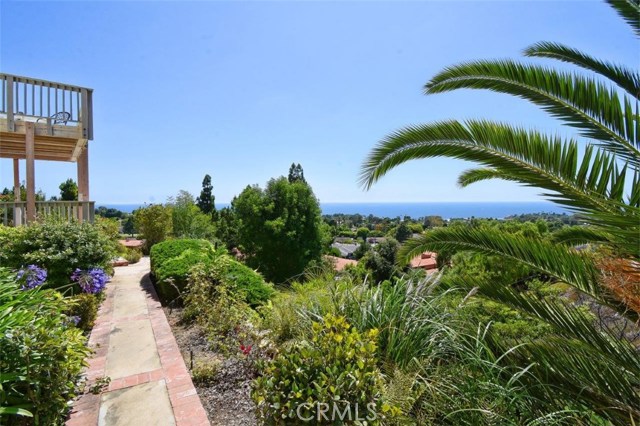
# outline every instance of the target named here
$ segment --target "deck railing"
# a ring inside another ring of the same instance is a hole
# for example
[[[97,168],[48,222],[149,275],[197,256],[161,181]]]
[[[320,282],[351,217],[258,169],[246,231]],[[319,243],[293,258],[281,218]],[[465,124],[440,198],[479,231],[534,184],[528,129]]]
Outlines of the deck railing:
[[[43,218],[52,216],[66,220],[85,221],[94,222],[95,212],[95,201],[36,201],[36,218]],[[26,209],[27,211],[27,203],[23,201],[15,202],[0,202],[0,215],[3,225],[8,226],[19,226],[27,224]]]
[[[62,122],[72,125],[82,126],[84,139],[93,140],[92,103],[92,89],[65,84],[0,73],[0,89],[2,93],[0,104],[0,113],[6,115],[9,131],[15,131],[15,120],[30,118],[49,124],[58,124]]]

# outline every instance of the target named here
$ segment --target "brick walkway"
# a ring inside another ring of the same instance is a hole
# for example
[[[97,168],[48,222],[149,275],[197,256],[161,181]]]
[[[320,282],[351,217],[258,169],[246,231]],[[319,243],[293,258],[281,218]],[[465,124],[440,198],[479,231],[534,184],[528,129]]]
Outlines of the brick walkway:
[[[149,259],[144,257],[138,264],[116,268],[116,273],[106,290],[106,298],[99,311],[97,320],[88,342],[95,352],[90,360],[86,375],[89,388],[100,378],[107,377],[111,380],[107,388],[98,395],[87,393],[75,402],[65,426],[119,426],[172,425],[181,426],[210,425],[151,282],[148,277]]]

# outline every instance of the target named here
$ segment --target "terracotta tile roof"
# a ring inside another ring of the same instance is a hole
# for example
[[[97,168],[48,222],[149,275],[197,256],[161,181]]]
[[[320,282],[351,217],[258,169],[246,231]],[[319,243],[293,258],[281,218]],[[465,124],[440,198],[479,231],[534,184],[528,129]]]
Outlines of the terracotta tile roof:
[[[437,259],[437,254],[433,252],[425,252],[413,258],[410,262],[410,267],[415,269],[420,268],[427,270],[437,269],[437,264],[436,257]]]
[[[325,256],[325,258],[326,258],[334,263],[334,267],[336,271],[340,271],[344,270],[347,265],[357,265],[358,262],[355,260],[341,258],[333,256]]]

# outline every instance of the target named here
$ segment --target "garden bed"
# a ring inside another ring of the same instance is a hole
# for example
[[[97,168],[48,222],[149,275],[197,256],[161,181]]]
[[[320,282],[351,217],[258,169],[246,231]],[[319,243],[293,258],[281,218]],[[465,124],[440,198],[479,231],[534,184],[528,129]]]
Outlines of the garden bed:
[[[250,396],[251,383],[255,376],[255,369],[250,360],[232,356],[226,356],[219,352],[211,350],[204,332],[197,324],[182,325],[180,321],[182,314],[182,309],[172,309],[164,307],[165,313],[186,364],[189,369],[202,404],[206,411],[212,426],[249,426],[256,425],[255,405]],[[216,366],[209,379],[204,382],[194,375],[193,367],[200,363],[207,363]]]

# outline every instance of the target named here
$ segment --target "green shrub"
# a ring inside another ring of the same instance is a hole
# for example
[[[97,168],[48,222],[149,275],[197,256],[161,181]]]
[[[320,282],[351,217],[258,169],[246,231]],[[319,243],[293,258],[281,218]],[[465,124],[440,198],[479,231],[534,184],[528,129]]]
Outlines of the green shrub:
[[[261,365],[261,376],[255,381],[252,396],[257,405],[258,418],[265,424],[299,424],[301,419],[313,418],[312,424],[339,424],[331,419],[331,414],[336,412],[330,409],[329,420],[318,420],[319,405],[327,404],[333,409],[334,403],[340,413],[349,410],[349,416],[342,418],[341,424],[363,424],[355,421],[354,412],[357,406],[361,415],[370,417],[367,424],[372,425],[380,424],[383,417],[394,417],[398,409],[383,402],[382,395],[384,384],[382,375],[377,366],[376,349],[377,330],[373,329],[362,334],[350,326],[343,317],[328,315],[320,322],[313,322],[312,340],[301,342],[288,348],[271,361]]]
[[[272,286],[267,284],[261,275],[252,269],[239,262],[238,262],[226,256],[220,258],[221,263],[224,263],[223,267],[226,267],[225,276],[225,282],[233,289],[240,292],[244,295],[244,299],[251,307],[256,307],[262,304],[271,298],[276,293]]]
[[[68,408],[67,402],[76,395],[76,384],[84,364],[84,359],[90,352],[85,345],[87,340],[64,313],[67,303],[57,291],[39,288],[32,290],[22,291],[14,280],[14,273],[0,267],[0,369],[2,373],[0,383],[0,424],[6,424],[15,419],[12,415],[19,410],[25,410],[33,415],[33,424],[44,425],[63,425]]]
[[[2,244],[2,252],[0,259],[2,266],[17,269],[24,265],[34,264],[46,269],[48,273],[48,286],[56,288],[66,285],[70,283],[70,277],[76,268],[85,269],[96,267],[109,270],[110,262],[115,255],[113,241],[102,232],[100,227],[86,222],[82,223],[50,219],[43,222],[33,224],[27,227],[21,227],[14,230],[3,229],[0,233],[0,244]]]
[[[206,264],[210,263],[212,259],[209,253],[188,249],[178,256],[170,259],[163,263],[161,267],[157,268],[155,273],[156,281],[156,287],[161,300],[164,302],[169,302],[179,299],[186,288],[188,280],[189,272],[193,266],[202,263]]]
[[[80,293],[67,299],[69,306],[66,311],[67,315],[77,320],[77,327],[87,333],[91,331],[94,325],[103,293],[96,294],[84,293]]]
[[[171,235],[172,231],[172,214],[171,207],[158,204],[152,204],[136,210],[133,212],[135,227],[141,235],[141,238],[145,240],[144,250],[147,254],[154,245],[163,241]]]
[[[194,251],[213,252],[213,247],[211,243],[205,240],[195,239],[176,239],[174,240],[168,240],[154,245],[150,252],[150,264],[151,270],[154,274],[167,260],[180,256],[185,251],[190,249]]]
[[[219,254],[215,250],[212,244],[205,240],[170,240],[157,244],[152,247],[150,255],[151,263],[151,270],[154,276],[156,285],[156,289],[161,300],[165,303],[171,302],[179,298],[187,285],[190,269],[194,266],[200,263],[210,264]]]
[[[244,293],[228,286],[224,279],[224,270],[202,264],[198,264],[192,269],[189,279],[189,291],[185,297],[185,308],[183,312],[183,321],[196,321],[205,331],[212,348],[225,352],[230,352],[233,348],[237,349],[241,341],[250,341],[254,339],[254,331],[253,322],[257,320],[257,313],[246,304]]]
[[[142,254],[141,250],[134,248],[127,248],[124,254],[124,257],[130,264],[134,264],[140,261]]]
[[[222,366],[222,361],[217,358],[207,358],[205,359],[197,360],[191,371],[191,374],[194,384],[199,385],[207,385],[212,383],[220,370]]]
[[[222,282],[232,291],[241,293],[241,298],[253,306],[258,306],[270,298],[276,291],[266,283],[260,274],[248,267],[232,259],[221,250],[216,251],[211,243],[205,240],[188,240],[170,240],[155,245],[151,251],[151,267],[156,279],[157,289],[162,301],[171,301],[178,297],[186,288],[190,271],[195,264],[205,264],[209,282],[213,285]]]

